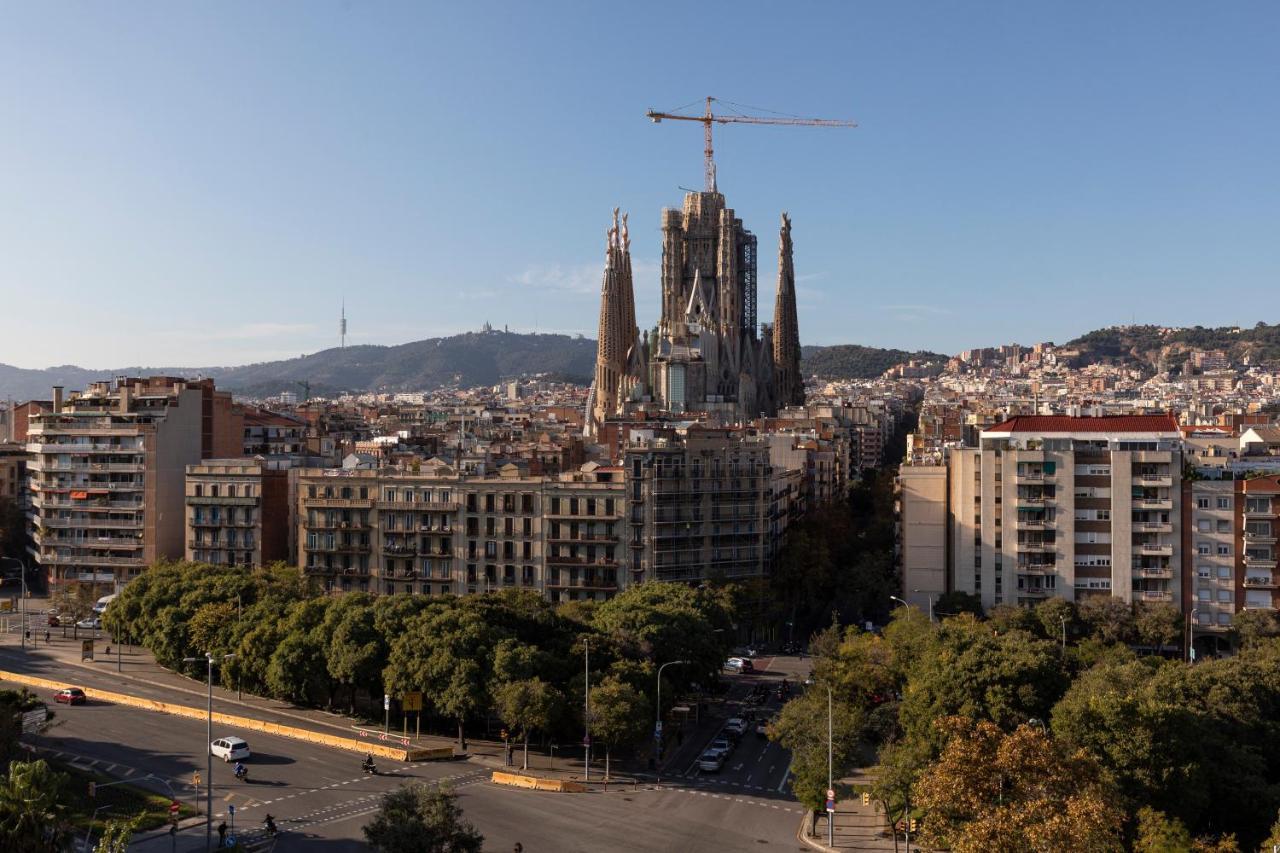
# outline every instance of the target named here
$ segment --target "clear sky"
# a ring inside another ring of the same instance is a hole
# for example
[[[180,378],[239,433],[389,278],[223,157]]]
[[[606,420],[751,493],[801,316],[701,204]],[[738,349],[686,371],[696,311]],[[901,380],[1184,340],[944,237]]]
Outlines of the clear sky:
[[[720,190],[761,241],[761,320],[771,316],[779,212],[793,215],[801,341],[956,350],[976,345],[1059,340],[1111,323],[1240,324],[1280,320],[1280,4],[1273,2],[779,2],[349,2],[2,3],[0,24],[0,361],[21,366],[221,365],[288,357],[336,345],[340,302],[345,296],[351,343],[397,343],[480,327],[595,333],[604,235],[614,205],[630,210],[640,324],[656,321],[659,211],[701,184],[701,127],[691,123],[649,124],[643,111],[676,107],[707,95],[799,115],[857,119],[858,130],[732,126],[716,130]]]

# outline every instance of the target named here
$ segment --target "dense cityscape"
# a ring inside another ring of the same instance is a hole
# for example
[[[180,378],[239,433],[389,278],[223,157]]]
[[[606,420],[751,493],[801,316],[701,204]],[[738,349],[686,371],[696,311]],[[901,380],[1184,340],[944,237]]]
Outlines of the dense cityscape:
[[[774,11],[766,24],[740,8],[681,10],[682,25],[714,25],[722,54],[667,46],[676,20],[653,9],[343,7],[290,10],[229,3],[219,9],[119,7],[119,20],[18,7],[0,45],[0,113],[8,125],[0,367],[0,853],[357,853],[794,850],[989,853],[1278,853],[1280,831],[1280,327],[1268,314],[1278,262],[1272,240],[1275,118],[1222,92],[1253,91],[1274,71],[1274,9],[1161,9],[1163,30],[1138,10],[935,9],[924,17],[884,3]],[[706,96],[667,110],[637,103],[732,85],[795,113]],[[1180,130],[1209,105],[1215,121]]]

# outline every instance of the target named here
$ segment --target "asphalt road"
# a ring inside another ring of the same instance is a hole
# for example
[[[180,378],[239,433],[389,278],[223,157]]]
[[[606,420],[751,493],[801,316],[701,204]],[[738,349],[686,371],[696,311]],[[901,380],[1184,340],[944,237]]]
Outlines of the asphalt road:
[[[774,786],[785,772],[782,750],[748,735],[718,779],[693,775],[661,788],[648,787],[589,794],[550,794],[509,788],[489,783],[490,769],[471,761],[413,764],[378,762],[383,776],[362,776],[358,756],[294,740],[252,733],[244,735],[253,750],[248,781],[236,782],[229,766],[215,760],[213,773],[215,826],[235,807],[236,830],[260,829],[264,815],[271,812],[281,832],[276,851],[365,851],[360,830],[374,811],[381,794],[406,781],[419,780],[453,785],[466,816],[486,837],[486,850],[509,851],[518,840],[526,851],[651,851],[794,850],[803,848],[793,837],[803,810]],[[171,781],[182,799],[191,803],[193,772],[204,774],[205,723],[119,706],[97,703],[73,708],[58,706],[58,725],[36,742],[67,760],[112,776],[137,779],[152,773]],[[72,667],[59,675],[57,664],[43,663],[41,674],[79,684],[110,680]],[[179,832],[176,849],[188,853],[204,849],[203,826]],[[169,837],[135,845],[139,853],[161,853],[170,849]],[[189,696],[171,695],[166,698],[192,704]],[[214,737],[235,733],[215,727]]]

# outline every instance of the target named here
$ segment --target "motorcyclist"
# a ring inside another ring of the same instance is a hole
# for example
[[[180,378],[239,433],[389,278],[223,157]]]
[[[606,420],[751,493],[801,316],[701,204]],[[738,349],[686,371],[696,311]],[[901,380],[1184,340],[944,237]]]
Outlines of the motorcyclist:
[[[265,828],[268,834],[273,836],[278,832],[272,815],[268,813],[264,820]]]
[[[237,762],[234,768],[234,774],[237,779],[241,779],[247,776],[247,769],[241,762]]]
[[[367,772],[371,771],[375,768],[374,760],[371,753],[367,753],[362,762],[362,769]]]

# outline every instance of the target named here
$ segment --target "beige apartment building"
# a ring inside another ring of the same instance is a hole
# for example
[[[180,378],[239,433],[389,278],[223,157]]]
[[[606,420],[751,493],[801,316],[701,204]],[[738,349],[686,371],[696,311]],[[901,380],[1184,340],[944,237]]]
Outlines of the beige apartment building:
[[[981,431],[977,447],[949,450],[943,475],[924,467],[903,468],[901,483],[904,589],[921,597],[936,594],[939,558],[946,567],[947,589],[977,594],[986,608],[999,604],[1030,604],[1054,596],[1077,600],[1093,595],[1111,595],[1127,601],[1184,603],[1181,572],[1182,544],[1176,534],[1182,499],[1182,451],[1177,422],[1169,415],[1101,417],[1019,416]],[[940,542],[939,495],[941,479],[945,479],[946,540]]]
[[[619,570],[624,493],[620,469],[590,464],[556,477],[530,476],[509,464],[490,474],[461,475],[444,463],[423,464],[417,472],[396,469],[334,470],[304,469],[298,473],[298,563],[329,590],[438,595],[479,593],[506,588],[534,589],[554,602],[573,600],[605,600],[626,584]]]
[[[51,586],[72,582],[91,584],[101,592],[113,592],[161,557],[181,559],[185,552],[185,467],[230,449],[231,456],[239,453],[241,427],[233,417],[230,394],[215,391],[212,380],[190,381],[174,377],[123,378],[97,383],[64,399],[63,388],[55,386],[50,410],[29,415],[27,448],[32,500],[33,559],[47,571]]]
[[[633,580],[698,581],[714,577],[737,578],[763,575],[780,545],[777,521],[789,517],[792,489],[778,488],[787,482],[770,463],[770,444],[761,437],[738,434],[734,429],[691,429],[682,437],[658,437],[633,429],[623,457],[627,483],[630,566]]]
[[[267,461],[259,457],[209,460],[186,468],[186,559],[218,565],[261,566],[290,559],[289,472],[267,468]]]
[[[930,612],[932,603],[948,590],[948,515],[947,511],[948,469],[940,465],[916,465],[900,467],[897,487],[900,563],[903,581],[903,598],[923,611]]]

